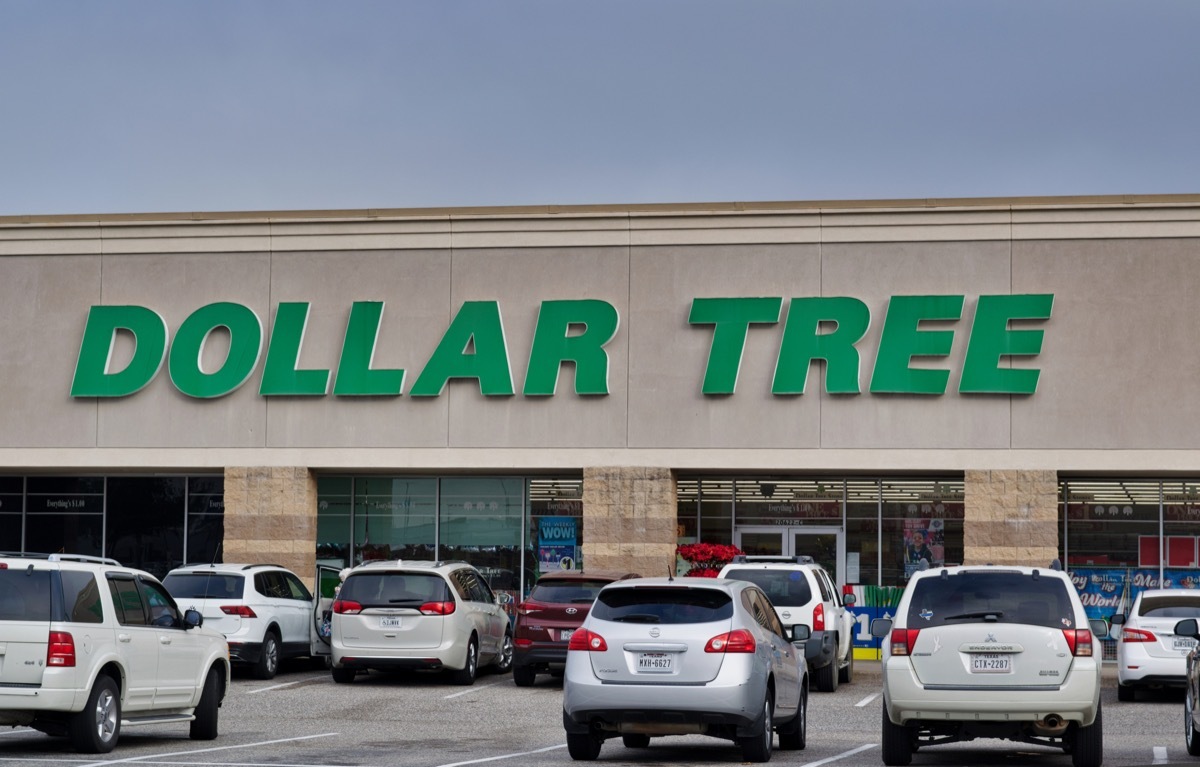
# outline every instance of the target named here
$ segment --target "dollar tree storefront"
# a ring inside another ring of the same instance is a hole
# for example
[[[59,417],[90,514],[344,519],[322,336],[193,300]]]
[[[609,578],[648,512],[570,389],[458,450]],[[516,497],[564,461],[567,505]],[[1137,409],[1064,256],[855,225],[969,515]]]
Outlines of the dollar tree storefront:
[[[1200,327],[1191,319],[1200,255],[1200,197],[1156,197],[683,205],[0,218],[0,328],[0,549],[107,554],[160,573],[184,561],[278,561],[311,578],[319,562],[339,566],[377,557],[465,558],[485,571],[497,589],[519,594],[545,569],[580,566],[657,574],[690,568],[675,555],[680,544],[730,545],[743,551],[814,555],[867,606],[883,607],[915,567],[948,563],[1067,563],[1091,610],[1106,615],[1146,585],[1195,583],[1200,529],[1200,358]]]

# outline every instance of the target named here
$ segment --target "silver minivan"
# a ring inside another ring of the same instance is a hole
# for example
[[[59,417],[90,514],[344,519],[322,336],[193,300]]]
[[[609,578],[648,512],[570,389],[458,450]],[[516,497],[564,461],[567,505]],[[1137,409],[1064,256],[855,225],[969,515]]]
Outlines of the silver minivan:
[[[760,588],[746,581],[695,577],[677,578],[635,578],[615,582],[601,589],[586,620],[572,636],[568,648],[563,691],[564,719],[569,754],[576,760],[595,760],[605,739],[620,736],[627,748],[647,748],[654,736],[701,734],[738,742],[743,761],[768,762],[776,731],[781,749],[805,748],[808,680],[803,645],[811,630],[807,626],[783,627],[771,602]]]

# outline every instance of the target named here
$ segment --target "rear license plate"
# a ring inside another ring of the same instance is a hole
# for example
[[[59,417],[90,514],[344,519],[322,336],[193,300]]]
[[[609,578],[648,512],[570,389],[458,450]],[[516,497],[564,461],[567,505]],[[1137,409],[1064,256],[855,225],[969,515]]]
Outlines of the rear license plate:
[[[1196,645],[1196,640],[1183,637],[1178,637],[1173,640],[1173,649],[1181,651],[1188,652]]]
[[[1011,656],[1004,654],[972,654],[970,663],[971,663],[970,669],[972,673],[1011,673],[1012,669]]]
[[[637,657],[637,669],[639,672],[656,673],[668,673],[673,671],[673,664],[674,658],[673,654],[667,653],[639,653]]]
[[[401,628],[401,616],[382,616],[380,619],[380,628]]]
[[[560,637],[561,641],[569,641],[575,630],[573,629],[561,629],[560,632]]]

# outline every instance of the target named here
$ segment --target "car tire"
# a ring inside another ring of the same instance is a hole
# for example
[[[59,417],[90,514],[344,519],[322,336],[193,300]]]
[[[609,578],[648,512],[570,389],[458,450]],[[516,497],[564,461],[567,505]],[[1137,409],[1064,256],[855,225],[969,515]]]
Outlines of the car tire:
[[[512,672],[514,682],[517,687],[529,687],[534,685],[536,680],[536,670],[534,666],[530,665],[524,666],[514,666]]]
[[[194,712],[194,719],[190,724],[189,737],[194,740],[214,740],[218,735],[218,716],[220,697],[218,671],[215,666],[207,674],[200,700]]]
[[[839,671],[838,677],[840,683],[848,684],[853,682],[854,659],[853,646],[848,649],[848,655],[846,663]]]
[[[892,767],[902,767],[911,763],[913,751],[912,734],[908,726],[892,724],[888,714],[886,703],[882,706],[882,759],[885,765]]]
[[[739,739],[742,760],[747,762],[762,763],[770,760],[774,736],[771,696],[772,692],[768,689],[768,696],[764,702],[762,717],[753,734]]]
[[[68,734],[73,747],[78,751],[84,753],[107,753],[112,751],[119,738],[121,723],[121,708],[120,695],[115,681],[109,675],[98,676],[82,711],[71,715],[68,720]]]
[[[356,673],[354,669],[332,667],[330,672],[335,683],[344,684],[350,683],[354,680]]]
[[[473,636],[468,644],[465,665],[463,669],[456,671],[452,673],[452,679],[455,684],[466,686],[472,685],[476,679],[478,668],[478,644]]]
[[[1133,702],[1136,698],[1136,689],[1130,685],[1123,685],[1118,682],[1117,689],[1117,697],[1119,701],[1126,702]]]
[[[839,673],[837,667],[836,659],[822,667],[814,670],[813,675],[818,690],[822,692],[836,692],[838,685]]]
[[[649,747],[651,739],[649,735],[643,734],[627,734],[622,736],[623,745],[627,748],[639,749]]]
[[[593,761],[600,755],[602,741],[596,734],[590,733],[580,734],[566,733],[568,752],[572,759],[578,761]]]
[[[1098,706],[1094,723],[1088,727],[1075,727],[1074,746],[1071,752],[1073,767],[1100,767],[1103,761],[1102,709]]]
[[[781,750],[803,750],[806,746],[807,701],[808,693],[806,687],[801,689],[800,704],[796,715],[792,720],[778,728],[779,746]]]
[[[508,672],[513,669],[513,658],[514,648],[512,636],[510,632],[506,630],[502,640],[500,651],[494,663],[493,669],[497,673],[503,674]]]
[[[1193,702],[1190,691],[1185,698],[1184,707],[1184,727],[1185,741],[1188,753],[1193,756],[1200,756],[1200,738],[1195,729],[1195,723],[1192,711]]]
[[[264,636],[260,654],[252,672],[256,679],[268,680],[274,678],[278,671],[280,651],[279,636],[273,631],[267,631]]]

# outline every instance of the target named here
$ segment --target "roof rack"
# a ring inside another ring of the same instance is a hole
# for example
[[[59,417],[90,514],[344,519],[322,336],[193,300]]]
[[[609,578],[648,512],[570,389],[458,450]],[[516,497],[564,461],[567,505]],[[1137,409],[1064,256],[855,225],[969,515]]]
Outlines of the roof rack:
[[[274,567],[278,568],[283,569],[283,566],[278,564],[272,563],[257,563],[255,564],[247,564],[241,568],[243,571],[258,567]]]
[[[76,554],[56,553],[48,555],[47,560],[51,562],[64,561],[81,562],[98,564],[102,564],[121,567],[121,563],[114,559],[110,558]]]
[[[737,555],[732,559],[733,563],[784,563],[807,564],[815,564],[815,560],[812,556],[804,555],[788,556],[776,555],[746,555]]]

